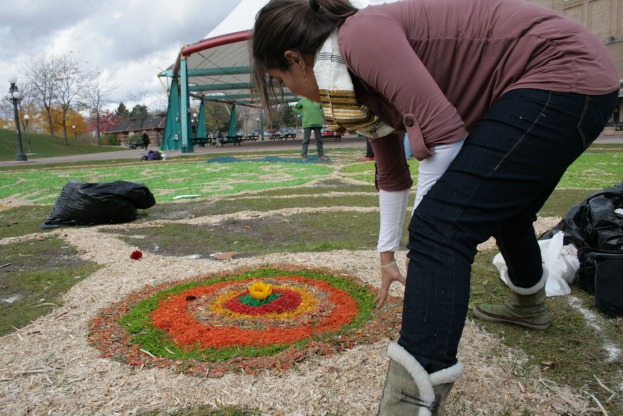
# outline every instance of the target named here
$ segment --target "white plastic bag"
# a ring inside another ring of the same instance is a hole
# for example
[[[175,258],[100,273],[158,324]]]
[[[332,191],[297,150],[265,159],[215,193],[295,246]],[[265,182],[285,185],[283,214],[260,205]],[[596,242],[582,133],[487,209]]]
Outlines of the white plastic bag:
[[[571,292],[569,284],[574,282],[576,272],[579,267],[579,262],[577,256],[577,248],[572,244],[565,246],[563,245],[564,233],[561,230],[550,239],[539,240],[544,267],[548,269],[548,279],[546,283],[546,296],[557,296],[569,294]],[[493,263],[497,268],[504,283],[508,285],[508,269],[500,252],[493,258]]]

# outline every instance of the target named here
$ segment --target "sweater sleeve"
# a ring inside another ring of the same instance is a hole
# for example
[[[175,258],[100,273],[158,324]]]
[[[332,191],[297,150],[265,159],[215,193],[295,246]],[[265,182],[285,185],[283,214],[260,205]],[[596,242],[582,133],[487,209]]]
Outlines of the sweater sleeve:
[[[353,75],[372,91],[381,95],[398,110],[402,117],[403,126],[392,126],[406,130],[409,136],[413,153],[419,161],[433,154],[432,145],[442,141],[451,141],[467,135],[464,124],[455,108],[447,99],[412,47],[403,28],[395,21],[379,16],[367,15],[360,17],[356,14],[346,20],[339,31],[338,39],[340,51]]]
[[[301,102],[302,101],[299,101],[291,107],[294,112],[298,114],[301,114],[303,111],[303,106]]]
[[[375,184],[376,188],[391,192],[401,191],[410,189],[413,184],[409,167],[404,150],[404,144],[403,135],[399,133],[393,133],[382,138],[374,139],[370,139],[370,143],[372,147],[375,157]]]

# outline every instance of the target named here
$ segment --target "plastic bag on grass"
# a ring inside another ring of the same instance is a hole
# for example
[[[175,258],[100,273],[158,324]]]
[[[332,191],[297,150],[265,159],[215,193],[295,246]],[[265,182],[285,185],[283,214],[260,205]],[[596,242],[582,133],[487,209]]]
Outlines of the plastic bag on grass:
[[[84,226],[100,224],[109,224],[129,222],[137,219],[137,209],[146,209],[155,205],[155,197],[144,184],[127,181],[117,181],[101,183],[88,183],[77,181],[70,181],[63,188],[53,207],[52,211],[47,221],[39,226],[40,230],[68,226]]]
[[[558,232],[552,238],[544,240],[539,240],[539,244],[544,265],[548,272],[548,277],[545,288],[547,296],[559,296],[569,294],[571,291],[569,284],[575,280],[576,272],[579,266],[579,262],[577,256],[577,248],[572,244],[563,246],[564,236],[563,232]],[[497,268],[500,273],[500,277],[507,285],[509,280],[508,273],[508,269],[500,252],[493,258],[493,263]]]

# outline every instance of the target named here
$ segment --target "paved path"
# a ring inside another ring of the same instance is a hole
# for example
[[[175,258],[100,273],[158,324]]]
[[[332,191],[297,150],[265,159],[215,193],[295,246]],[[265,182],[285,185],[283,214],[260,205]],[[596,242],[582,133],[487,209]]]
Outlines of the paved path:
[[[296,140],[246,142],[239,146],[228,144],[222,147],[218,146],[194,147],[194,153],[183,153],[179,150],[165,152],[167,157],[186,156],[195,156],[201,154],[213,154],[247,152],[279,152],[285,150],[301,150],[301,138]],[[108,152],[92,153],[78,155],[42,158],[29,158],[27,162],[15,161],[0,161],[0,167],[32,165],[56,163],[67,163],[84,161],[129,159],[140,160],[142,155],[147,153],[142,149]],[[362,157],[365,157],[366,146],[365,139],[357,136],[346,136],[337,142],[332,139],[324,139],[325,152],[330,155],[331,148],[360,148]],[[595,143],[623,143],[623,131],[619,131],[612,135],[601,135]],[[309,154],[315,154],[315,142],[313,138],[309,147]]]
[[[301,150],[302,138],[293,140],[245,142],[239,146],[228,144],[222,147],[218,146],[194,147],[194,153],[183,153],[179,150],[171,151],[165,151],[167,158],[176,157],[194,156],[204,154],[209,155],[216,154],[246,152],[280,152],[286,150]],[[29,157],[27,162],[19,161],[0,161],[0,166],[22,166],[57,163],[67,163],[84,161],[132,159],[139,161],[146,152],[144,149],[129,149],[119,151],[92,153],[78,155],[40,158]],[[330,154],[332,148],[361,148],[361,156],[365,157],[366,145],[365,139],[354,136],[345,136],[339,142],[332,139],[324,139],[325,153]],[[315,140],[312,138],[307,152],[311,155],[316,154]]]

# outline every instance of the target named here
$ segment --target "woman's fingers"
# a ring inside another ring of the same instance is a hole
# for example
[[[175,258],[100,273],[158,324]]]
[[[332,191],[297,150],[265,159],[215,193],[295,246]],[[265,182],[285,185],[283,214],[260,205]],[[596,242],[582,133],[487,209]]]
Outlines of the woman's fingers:
[[[396,264],[391,267],[386,269],[382,269],[381,276],[381,286],[375,298],[376,309],[379,309],[385,302],[387,298],[389,289],[393,282],[398,281],[404,285],[405,285],[406,281],[405,277],[401,274]]]

